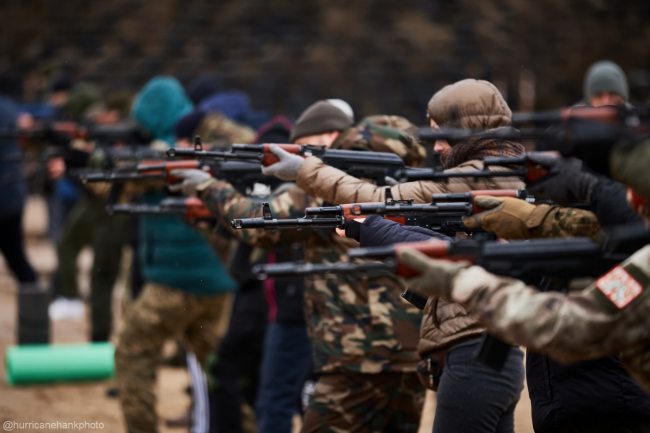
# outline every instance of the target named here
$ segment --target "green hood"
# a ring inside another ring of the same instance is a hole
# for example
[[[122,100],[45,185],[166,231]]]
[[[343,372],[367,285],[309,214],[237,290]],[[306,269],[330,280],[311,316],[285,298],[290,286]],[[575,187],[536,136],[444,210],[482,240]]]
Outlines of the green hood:
[[[174,146],[174,125],[179,119],[192,110],[192,104],[186,96],[183,88],[176,78],[162,76],[151,79],[137,95],[132,108],[132,115],[140,125],[149,131],[155,139],[166,141],[170,146]]]

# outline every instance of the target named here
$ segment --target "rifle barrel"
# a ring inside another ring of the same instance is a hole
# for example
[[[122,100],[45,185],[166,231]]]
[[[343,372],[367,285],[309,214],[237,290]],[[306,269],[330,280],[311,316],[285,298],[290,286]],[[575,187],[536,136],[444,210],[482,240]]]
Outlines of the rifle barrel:
[[[167,150],[167,155],[171,157],[179,156],[180,157],[187,157],[223,159],[228,159],[248,161],[254,161],[261,162],[263,158],[263,155],[251,152],[233,152],[211,151],[206,151],[191,149],[178,149],[172,148]]]
[[[236,219],[231,222],[231,226],[236,229],[255,229],[262,228],[266,230],[270,230],[295,228],[299,229],[308,228],[329,228],[343,226],[343,221],[342,217],[336,217],[334,218],[308,218],[286,219],[268,219],[260,218]]]
[[[328,273],[345,274],[352,274],[362,272],[385,270],[390,271],[394,269],[395,261],[390,258],[383,262],[357,263],[342,262],[333,264],[309,264],[289,262],[263,265],[257,265],[252,268],[252,272],[258,280],[265,280],[269,278],[291,278],[315,274],[324,274]]]

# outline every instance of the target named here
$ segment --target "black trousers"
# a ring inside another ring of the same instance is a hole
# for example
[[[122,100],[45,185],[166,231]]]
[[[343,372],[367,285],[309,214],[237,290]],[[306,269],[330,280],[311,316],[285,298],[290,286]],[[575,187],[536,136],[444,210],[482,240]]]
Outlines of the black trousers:
[[[22,225],[22,213],[7,217],[0,218],[0,248],[10,268],[18,280],[22,283],[32,283],[37,281],[37,277],[32,267],[27,260],[25,256]]]
[[[223,432],[233,433],[242,432],[241,404],[244,401],[254,409],[260,374],[260,370],[267,320],[268,309],[262,286],[258,281],[245,286],[237,295],[233,309],[228,330],[218,350],[216,363],[211,366],[210,373],[215,385],[209,394],[210,404],[210,433]]]

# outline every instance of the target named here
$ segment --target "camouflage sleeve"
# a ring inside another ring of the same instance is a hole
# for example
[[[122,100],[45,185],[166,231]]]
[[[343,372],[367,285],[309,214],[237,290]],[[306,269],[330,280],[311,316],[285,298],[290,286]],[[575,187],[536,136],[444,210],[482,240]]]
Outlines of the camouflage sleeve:
[[[230,223],[233,219],[246,218],[262,218],[262,201],[245,196],[240,193],[229,183],[222,180],[212,183],[201,196],[205,205],[223,226],[227,228],[240,240],[248,244],[264,248],[281,245],[287,245],[304,240],[312,232],[308,230],[299,231],[294,229],[271,231],[261,229],[249,230],[237,230],[232,228]],[[304,216],[306,207],[317,207],[322,205],[322,200],[309,195],[296,187],[292,187],[274,197],[270,197],[264,201],[269,203],[271,211],[275,218],[281,219],[292,218],[300,218]]]
[[[523,345],[536,352],[546,354],[563,363],[570,363],[601,357],[646,342],[650,336],[650,329],[647,325],[647,318],[650,313],[650,290],[640,291],[629,305],[619,308],[603,294],[603,290],[594,284],[582,291],[566,295],[558,292],[540,292],[518,280],[494,276],[481,268],[475,266],[461,272],[454,281],[452,295],[454,300],[461,303],[495,336],[511,343]],[[650,246],[647,246],[622,263],[623,268],[631,264],[647,273],[650,268]],[[620,281],[614,281],[619,285],[612,285],[614,291],[621,289]],[[614,273],[615,268],[604,276]]]
[[[332,148],[347,150],[355,150],[381,152],[393,153],[399,156],[408,166],[419,167],[426,157],[426,150],[415,137],[418,130],[416,126],[403,117],[391,115],[375,115],[366,117],[357,125],[342,132],[333,144]]]
[[[195,135],[199,135],[203,141],[219,145],[229,145],[233,143],[252,143],[255,138],[255,131],[247,126],[238,124],[219,113],[210,113],[203,119],[197,128]]]
[[[597,218],[595,214],[589,211],[572,208],[566,208],[554,206],[539,205],[526,223],[531,238],[548,238],[571,237],[589,237],[595,240],[599,239],[600,231],[600,226]]]

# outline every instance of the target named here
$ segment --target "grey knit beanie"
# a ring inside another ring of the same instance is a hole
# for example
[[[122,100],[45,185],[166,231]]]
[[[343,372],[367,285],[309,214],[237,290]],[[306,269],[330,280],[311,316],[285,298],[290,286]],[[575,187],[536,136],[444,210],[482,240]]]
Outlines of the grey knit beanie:
[[[352,126],[352,120],[344,112],[327,101],[321,100],[313,104],[304,111],[298,119],[291,130],[290,141],[292,142],[301,137],[320,134],[332,131],[342,131]]]
[[[621,95],[627,102],[629,98],[629,93],[627,79],[622,69],[614,62],[607,60],[603,60],[594,63],[590,66],[585,75],[583,86],[584,98],[588,102],[592,96],[600,92],[606,91],[615,92]]]

